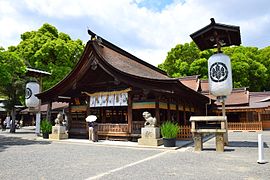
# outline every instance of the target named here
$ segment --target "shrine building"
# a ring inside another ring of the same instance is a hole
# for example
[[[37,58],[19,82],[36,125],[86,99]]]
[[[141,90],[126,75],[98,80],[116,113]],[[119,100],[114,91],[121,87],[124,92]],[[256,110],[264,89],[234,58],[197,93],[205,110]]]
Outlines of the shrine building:
[[[65,102],[69,104],[68,109],[68,119],[69,125],[68,129],[69,137],[76,138],[88,138],[88,128],[85,119],[88,115],[97,115],[98,133],[100,138],[130,138],[139,136],[141,127],[143,127],[145,121],[141,113],[146,111],[150,112],[152,116],[156,118],[159,125],[168,120],[172,120],[176,122],[180,125],[188,125],[190,115],[205,115],[209,98],[181,83],[180,79],[168,77],[165,72],[152,65],[147,63],[113,44],[89,31],[92,38],[87,43],[80,59],[72,71],[61,81],[52,88],[37,95],[43,104],[49,104],[47,117],[50,117],[50,111],[52,102]]]

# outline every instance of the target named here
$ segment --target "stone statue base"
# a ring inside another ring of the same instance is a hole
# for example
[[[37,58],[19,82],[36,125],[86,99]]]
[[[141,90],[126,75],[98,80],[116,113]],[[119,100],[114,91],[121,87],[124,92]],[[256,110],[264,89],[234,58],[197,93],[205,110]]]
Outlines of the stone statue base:
[[[154,146],[158,146],[163,144],[163,140],[160,137],[160,128],[154,127],[145,127],[141,129],[141,137],[142,138],[138,139],[138,144],[141,145]]]
[[[68,134],[66,132],[66,128],[63,126],[53,126],[52,129],[52,134],[49,135],[49,139],[58,140],[64,139],[68,139]]]

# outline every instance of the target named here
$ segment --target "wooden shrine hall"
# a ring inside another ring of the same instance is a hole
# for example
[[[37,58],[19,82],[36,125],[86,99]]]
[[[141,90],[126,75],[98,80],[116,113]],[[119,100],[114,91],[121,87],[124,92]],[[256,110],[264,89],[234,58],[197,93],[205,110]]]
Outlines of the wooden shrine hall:
[[[165,72],[152,65],[147,63],[89,31],[91,38],[87,43],[83,53],[79,61],[72,71],[61,81],[52,88],[37,95],[38,98],[41,99],[42,103],[63,102],[69,103],[68,119],[69,127],[68,126],[69,137],[84,138],[88,138],[88,128],[85,119],[88,115],[95,115],[99,118],[97,120],[98,126],[98,134],[100,138],[128,138],[139,136],[141,127],[143,127],[145,121],[142,115],[144,111],[150,112],[153,117],[156,117],[158,125],[167,120],[172,120],[182,125],[189,124],[189,117],[192,115],[205,115],[207,105],[209,102],[209,98],[189,88],[181,83],[179,79],[168,77]],[[50,105],[47,110],[50,111]]]

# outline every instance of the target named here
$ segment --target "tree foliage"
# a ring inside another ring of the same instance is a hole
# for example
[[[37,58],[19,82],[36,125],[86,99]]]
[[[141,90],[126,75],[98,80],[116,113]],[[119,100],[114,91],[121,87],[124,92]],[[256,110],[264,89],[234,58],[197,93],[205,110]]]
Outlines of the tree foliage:
[[[13,121],[12,120],[12,125],[10,131],[10,132],[14,133],[15,131],[15,122],[14,120],[16,115],[15,106],[16,105],[21,104],[21,102],[20,101],[24,91],[24,81],[23,77],[26,71],[26,67],[23,60],[15,53],[14,52],[4,51],[4,49],[3,48],[0,52],[0,94],[6,98],[6,101],[4,101],[4,105],[6,110],[11,113]]]
[[[233,76],[233,83],[235,88],[240,87],[249,87],[251,91],[257,91],[270,90],[270,46],[262,49],[259,49],[255,47],[250,47],[238,46],[236,47],[226,47],[222,49],[224,53],[228,55],[231,59]],[[210,56],[214,54],[215,50],[210,50],[200,51],[197,47],[194,42],[189,43],[179,44],[170,50],[164,62],[158,66],[158,67],[167,72],[169,76],[174,77],[179,77],[193,75],[201,75],[201,79],[208,79],[207,61]]]
[[[41,28],[36,31],[25,32],[21,36],[22,41],[16,46],[9,47],[9,51],[16,53],[25,61],[26,65],[35,68],[50,72],[52,73],[52,75],[43,79],[43,90],[47,89],[51,87],[65,77],[72,69],[79,59],[83,50],[84,46],[81,40],[72,40],[69,35],[58,31],[55,27],[49,24],[45,23]]]

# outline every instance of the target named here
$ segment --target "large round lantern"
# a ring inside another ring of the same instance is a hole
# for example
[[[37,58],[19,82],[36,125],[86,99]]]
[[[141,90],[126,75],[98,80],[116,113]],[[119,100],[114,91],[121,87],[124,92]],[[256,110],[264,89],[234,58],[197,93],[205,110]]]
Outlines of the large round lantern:
[[[40,91],[40,87],[38,83],[36,82],[29,82],[26,84],[26,88],[25,101],[27,107],[37,107],[39,104],[39,100],[35,95],[39,93]]]
[[[215,96],[227,96],[231,94],[232,88],[232,74],[230,58],[226,55],[222,53],[218,53],[211,56],[208,61],[208,71],[209,83],[209,87],[210,93],[214,95]]]

